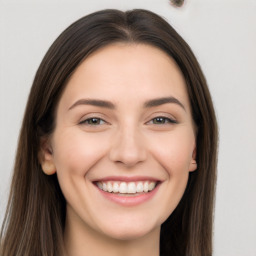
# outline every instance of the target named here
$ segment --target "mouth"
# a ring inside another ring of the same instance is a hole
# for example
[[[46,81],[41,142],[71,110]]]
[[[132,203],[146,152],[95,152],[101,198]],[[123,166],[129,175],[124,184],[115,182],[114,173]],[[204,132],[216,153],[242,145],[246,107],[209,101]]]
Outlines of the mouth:
[[[111,193],[116,194],[122,196],[122,195],[131,196],[139,195],[144,193],[148,193],[154,190],[159,183],[160,182],[154,181],[134,181],[130,182],[120,181],[97,181],[95,184],[99,189],[108,193]]]
[[[93,183],[97,189],[104,198],[122,206],[135,206],[146,202],[153,198],[159,189],[162,182],[158,180],[150,178],[146,178],[142,177],[143,178],[135,177],[131,178],[117,177],[108,177],[110,178],[105,178],[101,180],[94,181]]]

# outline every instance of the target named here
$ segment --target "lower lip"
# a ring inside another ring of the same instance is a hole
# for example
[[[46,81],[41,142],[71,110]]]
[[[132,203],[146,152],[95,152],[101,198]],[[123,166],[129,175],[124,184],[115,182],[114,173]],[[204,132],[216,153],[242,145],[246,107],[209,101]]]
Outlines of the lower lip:
[[[135,206],[143,203],[148,201],[155,195],[158,190],[160,186],[160,184],[158,184],[152,191],[145,193],[133,196],[131,195],[125,196],[127,195],[122,196],[118,194],[113,193],[109,193],[102,190],[95,185],[96,187],[103,196],[109,200],[118,204],[125,206]]]

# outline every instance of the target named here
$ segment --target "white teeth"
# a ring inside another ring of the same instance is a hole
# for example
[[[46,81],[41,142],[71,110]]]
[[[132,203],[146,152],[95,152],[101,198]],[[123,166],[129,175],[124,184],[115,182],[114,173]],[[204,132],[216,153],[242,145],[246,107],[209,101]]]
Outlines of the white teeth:
[[[122,193],[127,193],[127,184],[125,182],[121,182],[120,186],[119,187],[119,192]]]
[[[108,182],[107,185],[107,190],[108,192],[112,192],[113,191],[111,182]]]
[[[128,182],[128,187],[127,192],[130,193],[136,193],[136,187],[135,182],[130,182],[129,184]]]
[[[149,192],[150,191],[154,189],[156,184],[154,182],[150,182],[148,188]]]
[[[153,190],[156,186],[156,182],[143,181],[135,182],[125,182],[113,181],[110,181],[106,182],[97,182],[96,185],[102,190],[111,193],[111,192],[115,193],[128,194],[132,194],[145,192],[146,193]]]
[[[144,192],[148,192],[148,188],[149,186],[148,182],[145,182],[144,185]]]
[[[105,183],[103,183],[103,188],[101,188],[105,191],[107,191],[107,184]]]
[[[144,187],[142,182],[138,182],[137,187],[137,192],[143,192],[144,188]]]
[[[114,182],[113,185],[113,192],[115,193],[119,192],[119,184],[116,182]]]

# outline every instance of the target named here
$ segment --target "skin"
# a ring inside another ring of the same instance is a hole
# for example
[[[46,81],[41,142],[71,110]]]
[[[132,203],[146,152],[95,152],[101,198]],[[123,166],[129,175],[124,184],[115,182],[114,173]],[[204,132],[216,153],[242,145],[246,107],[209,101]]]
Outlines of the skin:
[[[119,43],[107,46],[97,51],[84,60],[71,77],[58,104],[56,114],[56,127],[53,133],[42,146],[42,158],[41,162],[44,172],[49,175],[57,172],[58,179],[63,193],[67,202],[67,213],[64,237],[67,255],[77,256],[90,255],[153,255],[159,255],[159,247],[160,227],[177,206],[186,188],[189,172],[196,170],[195,156],[196,152],[196,140],[194,124],[191,116],[190,105],[183,76],[177,65],[167,54],[152,46],[140,44],[123,44]],[[108,176],[130,177],[147,176],[161,181],[157,191],[152,198],[140,204],[133,206],[121,205],[105,198],[93,182],[102,179]],[[164,97],[175,97],[183,106],[173,102],[152,106],[145,107],[145,102]],[[114,108],[81,103],[80,99],[94,99],[108,101],[112,104]],[[94,124],[91,118],[96,118]]]

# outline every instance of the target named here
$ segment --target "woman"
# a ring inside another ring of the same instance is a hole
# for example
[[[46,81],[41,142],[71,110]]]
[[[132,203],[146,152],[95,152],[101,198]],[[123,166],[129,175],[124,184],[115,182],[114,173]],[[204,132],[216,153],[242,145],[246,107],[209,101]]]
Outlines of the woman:
[[[212,255],[212,228],[216,174],[217,128],[213,106],[206,82],[199,65],[189,47],[170,25],[154,13],[143,10],[126,11],[104,10],[84,17],[73,24],[62,33],[50,48],[37,71],[27,104],[19,141],[9,202],[1,234],[1,255],[121,255],[179,255],[200,256]]]

